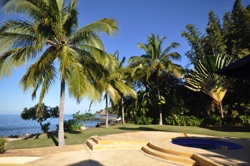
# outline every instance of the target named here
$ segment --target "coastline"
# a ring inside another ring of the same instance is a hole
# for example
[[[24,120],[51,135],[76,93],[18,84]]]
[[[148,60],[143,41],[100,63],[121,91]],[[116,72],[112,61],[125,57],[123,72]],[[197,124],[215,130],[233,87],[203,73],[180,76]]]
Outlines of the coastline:
[[[43,132],[41,129],[41,127],[37,121],[29,120],[24,120],[19,116],[21,115],[4,115],[0,116],[0,138],[17,139],[21,139],[26,138],[32,135],[43,134]],[[91,120],[84,123],[83,122],[83,126],[86,128],[90,128],[99,127],[103,125],[105,125],[105,117],[97,116],[95,118]],[[55,132],[57,129],[58,121],[57,117],[53,119],[49,119],[43,123],[45,123],[49,122],[50,124],[50,128],[48,132]],[[117,123],[118,122],[116,116],[110,116],[109,119],[109,124]],[[71,119],[73,115],[65,115],[65,120]]]

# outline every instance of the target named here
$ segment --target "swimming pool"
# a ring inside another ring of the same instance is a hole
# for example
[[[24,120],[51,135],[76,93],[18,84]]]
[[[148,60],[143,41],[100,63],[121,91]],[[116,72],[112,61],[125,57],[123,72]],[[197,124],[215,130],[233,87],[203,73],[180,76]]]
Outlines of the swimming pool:
[[[217,139],[212,139],[194,138],[176,138],[171,140],[172,143],[175,144],[188,147],[197,148],[205,149],[210,150],[208,149],[225,150],[231,150],[242,149],[243,147],[243,146],[233,143],[219,140]]]

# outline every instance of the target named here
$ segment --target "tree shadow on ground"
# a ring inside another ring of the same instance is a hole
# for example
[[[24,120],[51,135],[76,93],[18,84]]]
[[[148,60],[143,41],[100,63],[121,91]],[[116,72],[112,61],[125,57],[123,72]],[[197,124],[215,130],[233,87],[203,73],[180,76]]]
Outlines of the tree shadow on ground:
[[[81,134],[83,132],[79,131],[68,130],[64,131],[71,134]]]
[[[57,138],[57,132],[56,131],[52,131],[52,132],[43,133],[46,134],[48,139],[52,139],[52,140],[56,146],[58,146],[58,142],[56,138]],[[39,139],[39,137],[43,134],[39,133],[35,133],[37,134],[32,134],[24,138],[24,140],[33,139]]]
[[[57,138],[56,140],[57,136],[57,132],[49,132],[48,131],[47,136],[49,140],[51,138],[55,145],[58,146],[58,143]],[[56,137],[56,138],[55,138],[55,137]]]
[[[117,128],[123,130],[127,130],[134,131],[132,130],[137,131],[165,131],[166,133],[166,130],[162,129],[158,129],[147,127],[139,127],[135,128],[127,127],[119,127]]]
[[[210,127],[200,126],[200,128],[205,128],[206,129],[218,131],[233,132],[250,132],[250,127]]]
[[[28,136],[24,138],[24,140],[33,139],[38,139],[41,134],[39,133],[35,133],[37,134],[31,134]]]
[[[69,166],[102,166],[104,165],[99,162],[95,160],[90,160],[92,159],[88,160],[82,161],[78,163],[72,164]]]

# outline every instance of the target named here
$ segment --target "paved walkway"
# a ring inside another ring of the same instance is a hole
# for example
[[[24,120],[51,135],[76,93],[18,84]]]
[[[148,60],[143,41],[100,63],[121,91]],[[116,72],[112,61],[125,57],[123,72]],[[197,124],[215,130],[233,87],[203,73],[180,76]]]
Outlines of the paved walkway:
[[[112,150],[92,151],[84,144],[80,145],[75,145],[60,147],[55,147],[37,148],[29,149],[9,150],[4,153],[0,155],[0,165],[5,165],[9,163],[16,164],[36,165],[43,166],[52,166],[57,165],[61,166],[66,165],[73,165],[78,166],[82,165],[87,166],[97,166],[101,165],[112,166],[114,165],[119,166],[126,166],[124,165],[137,166],[137,165],[144,166],[160,165],[176,166],[176,164],[172,163],[152,157],[138,150],[132,150],[128,151],[120,150]],[[147,132],[143,131],[142,132],[138,132],[118,134],[113,134],[105,136],[101,136],[102,139],[113,140],[131,140],[146,141],[151,142],[160,146],[181,151],[186,151],[203,155],[216,162],[225,165],[250,165],[250,139],[224,138],[220,138],[220,139],[240,144],[240,145],[244,146],[244,149],[227,151],[223,150],[206,151],[206,150],[190,148],[174,145],[170,143],[171,138],[188,136],[189,137],[203,137],[205,136],[186,134],[165,132],[149,131]]]

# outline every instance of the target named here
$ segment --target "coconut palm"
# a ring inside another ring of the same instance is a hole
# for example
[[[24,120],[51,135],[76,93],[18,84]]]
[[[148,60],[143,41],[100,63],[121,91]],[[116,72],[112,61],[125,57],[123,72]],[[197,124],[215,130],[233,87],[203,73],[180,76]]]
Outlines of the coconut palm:
[[[9,20],[3,23],[0,28],[0,49],[2,54],[0,57],[0,76],[6,76],[10,74],[13,67],[18,67],[29,62],[34,62],[28,69],[20,82],[21,86],[25,91],[31,88],[33,89],[32,97],[34,98],[38,89],[41,88],[38,107],[37,111],[41,110],[43,97],[51,86],[56,77],[56,70],[58,65],[60,80],[60,103],[59,126],[58,138],[59,146],[64,145],[64,112],[65,90],[68,85],[69,93],[79,101],[84,97],[88,95],[94,99],[101,96],[101,89],[97,90],[97,83],[96,78],[102,77],[101,72],[102,68],[98,63],[104,53],[103,43],[97,34],[99,32],[104,32],[111,36],[118,29],[115,20],[107,18],[92,23],[78,29],[78,23],[77,0],[72,0],[67,4],[62,0],[11,0],[2,0],[1,5],[5,12],[10,13],[25,14],[27,20]]]
[[[159,35],[155,36],[153,33],[152,35],[147,37],[148,39],[146,44],[140,43],[139,42],[138,47],[144,50],[146,54],[145,54],[141,56],[134,56],[129,59],[129,62],[131,66],[137,66],[141,64],[142,64],[143,68],[143,73],[145,73],[146,81],[147,81],[152,74],[156,74],[156,84],[158,100],[159,118],[159,124],[162,125],[162,120],[161,99],[161,94],[160,92],[158,79],[161,73],[164,72],[172,74],[175,76],[180,77],[182,72],[182,68],[178,65],[173,63],[172,60],[177,60],[181,57],[179,53],[175,52],[170,52],[172,48],[176,48],[180,45],[179,44],[175,42],[170,43],[164,50],[163,47],[163,43],[166,38],[167,37],[161,37],[160,39]]]
[[[107,77],[102,80],[103,84],[103,90],[105,91],[106,107],[106,118],[105,127],[108,128],[108,98],[110,98],[113,104],[116,105],[121,100],[123,96],[130,95],[134,98],[136,99],[137,98],[137,94],[136,93],[130,86],[126,84],[125,80],[127,76],[126,74],[130,73],[131,72],[131,68],[122,68],[122,65],[123,61],[119,63],[118,56],[116,56],[117,52],[116,53],[106,58],[106,62],[104,67],[108,72],[108,73]]]
[[[215,72],[220,69],[226,66],[234,61],[233,58],[228,55],[217,55],[215,56],[208,56],[207,55],[205,59],[199,61],[198,63],[194,68],[194,70],[191,70],[185,78],[186,81],[185,86],[191,90],[195,91],[199,91],[203,92],[211,97],[219,104],[220,108],[221,117],[224,118],[224,114],[223,112],[222,101],[223,99],[226,94],[228,88],[232,83],[233,81],[234,80],[228,77],[216,74]]]

